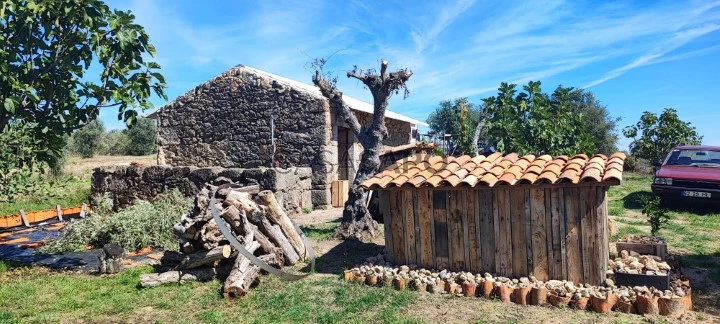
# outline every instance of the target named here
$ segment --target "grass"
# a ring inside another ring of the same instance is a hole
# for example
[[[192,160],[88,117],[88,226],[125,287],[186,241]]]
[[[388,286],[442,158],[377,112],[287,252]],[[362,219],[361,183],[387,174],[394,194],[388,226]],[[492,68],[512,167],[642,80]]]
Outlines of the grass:
[[[90,194],[90,180],[73,177],[67,177],[63,186],[55,186],[46,194],[35,194],[26,196],[9,203],[5,202],[0,203],[0,217],[14,214],[18,214],[21,209],[27,212],[41,210],[54,209],[58,204],[62,207],[73,207],[82,205],[84,203],[88,203]]]
[[[302,230],[310,240],[317,241],[325,241],[331,239],[334,232],[339,226],[341,222],[330,222],[326,223],[322,223],[318,224],[301,226]]]
[[[688,266],[710,269],[707,273],[707,278],[720,284],[720,213],[717,206],[697,206],[697,204],[688,204],[678,203],[669,208],[670,221],[660,232],[660,236],[666,239],[670,253],[680,256],[683,263]],[[645,216],[641,214],[640,197],[651,194],[650,187],[652,179],[651,175],[625,173],[622,185],[610,188],[608,195],[610,200],[608,206],[610,215],[619,216],[615,218],[618,225],[618,232],[611,237],[612,242],[627,234],[649,234],[649,224]]]
[[[333,323],[340,322],[418,322],[416,320],[400,310],[415,302],[418,294],[407,291],[400,292],[386,288],[369,288],[361,285],[339,282],[336,276],[290,282],[268,276],[246,298],[228,303],[219,294],[221,283],[217,281],[163,286],[150,289],[140,289],[136,287],[140,274],[150,272],[149,267],[128,270],[118,275],[101,277],[64,273],[50,273],[41,269],[21,268],[0,274],[0,322],[61,322],[90,321],[95,322],[116,321],[120,315],[123,321],[136,322],[156,321],[160,322],[213,323],[240,322],[247,323],[303,322]]]

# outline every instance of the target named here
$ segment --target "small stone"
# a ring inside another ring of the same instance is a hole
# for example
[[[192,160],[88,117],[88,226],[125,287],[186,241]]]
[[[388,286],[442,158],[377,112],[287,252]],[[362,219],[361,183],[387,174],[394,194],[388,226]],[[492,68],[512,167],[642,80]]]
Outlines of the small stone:
[[[620,253],[621,260],[622,259],[627,259],[629,256],[629,254],[627,250],[622,250]]]
[[[400,272],[404,273],[408,273],[410,270],[410,268],[408,266],[404,265],[400,267]]]
[[[615,287],[615,283],[611,278],[610,280],[609,278],[605,280],[605,285],[608,287],[614,288]]]

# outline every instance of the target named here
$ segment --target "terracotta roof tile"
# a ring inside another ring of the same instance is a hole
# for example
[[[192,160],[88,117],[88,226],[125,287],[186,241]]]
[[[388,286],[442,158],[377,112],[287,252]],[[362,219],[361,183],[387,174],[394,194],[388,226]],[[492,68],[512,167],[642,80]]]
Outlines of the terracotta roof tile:
[[[362,183],[363,188],[375,189],[391,187],[410,186],[418,187],[425,186],[437,187],[442,186],[468,186],[527,185],[565,183],[576,184],[583,182],[621,181],[625,154],[617,152],[609,157],[598,153],[590,157],[584,154],[552,157],[548,155],[527,155],[520,157],[514,153],[503,156],[499,153],[494,153],[486,157],[482,156],[473,157],[467,156],[443,158],[424,154],[414,155],[394,163],[384,170]]]

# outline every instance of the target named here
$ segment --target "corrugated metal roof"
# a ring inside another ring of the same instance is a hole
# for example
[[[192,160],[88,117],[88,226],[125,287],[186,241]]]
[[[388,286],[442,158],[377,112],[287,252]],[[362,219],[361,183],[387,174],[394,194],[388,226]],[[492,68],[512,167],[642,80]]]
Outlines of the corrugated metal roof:
[[[232,69],[243,69],[254,74],[262,76],[268,79],[274,80],[285,85],[301,90],[319,97],[323,97],[320,91],[316,86],[280,76],[258,69],[243,65],[238,65]],[[356,99],[343,94],[343,98],[347,104],[351,107],[351,109],[371,114],[374,112],[374,108],[372,104]],[[417,125],[428,126],[426,123],[388,110],[386,110],[385,117],[391,119],[402,121]],[[149,118],[155,118],[157,111],[156,111],[146,116]],[[157,110],[163,109],[166,105]]]

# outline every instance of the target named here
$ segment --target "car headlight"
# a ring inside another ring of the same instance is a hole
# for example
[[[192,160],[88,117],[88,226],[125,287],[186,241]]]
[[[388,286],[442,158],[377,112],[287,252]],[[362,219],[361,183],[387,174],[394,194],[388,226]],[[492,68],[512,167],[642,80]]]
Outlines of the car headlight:
[[[661,178],[657,177],[659,178],[655,178],[654,183],[657,184],[662,185],[666,185],[671,186],[672,184],[672,178]]]

